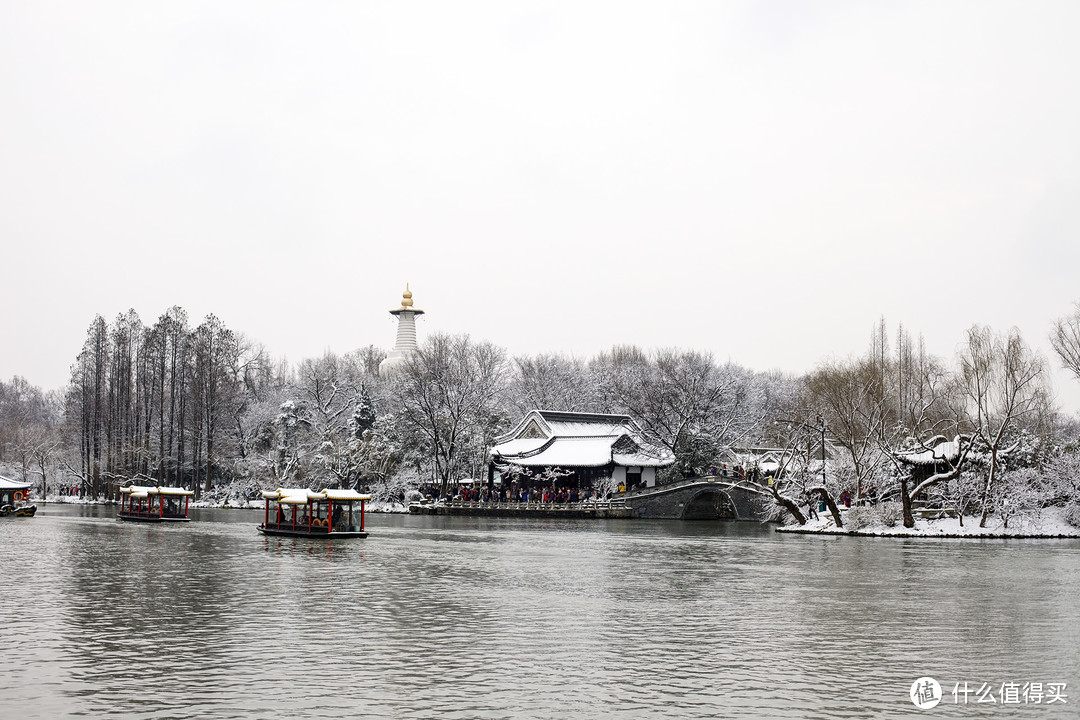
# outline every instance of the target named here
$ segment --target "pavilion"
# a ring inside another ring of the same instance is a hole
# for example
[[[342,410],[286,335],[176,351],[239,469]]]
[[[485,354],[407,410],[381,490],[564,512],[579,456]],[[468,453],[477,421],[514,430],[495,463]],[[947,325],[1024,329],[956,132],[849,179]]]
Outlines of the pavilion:
[[[489,453],[488,483],[492,485],[519,480],[523,474],[534,478],[548,471],[549,484],[586,489],[610,480],[613,485],[628,488],[639,486],[654,487],[658,469],[672,465],[676,459],[669,450],[648,440],[642,431],[629,416],[623,415],[532,410],[508,433],[497,438]]]

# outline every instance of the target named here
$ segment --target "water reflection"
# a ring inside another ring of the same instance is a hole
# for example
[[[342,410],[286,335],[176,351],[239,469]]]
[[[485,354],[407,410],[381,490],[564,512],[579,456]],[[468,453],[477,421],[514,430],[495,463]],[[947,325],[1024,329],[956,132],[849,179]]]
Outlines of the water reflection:
[[[191,524],[160,526],[118,523],[109,508],[45,506],[36,518],[2,525],[4,567],[18,582],[10,584],[5,602],[28,625],[21,642],[7,645],[0,689],[16,717],[96,716],[189,718],[338,717],[350,716],[499,718],[512,717],[918,717],[906,694],[915,677],[932,674],[950,690],[953,682],[1078,682],[1080,542],[968,541],[790,537],[753,524],[371,516],[369,540],[319,541],[259,536],[254,512],[197,511]],[[1044,706],[1002,708],[1001,717],[1051,717]],[[956,717],[985,716],[985,707],[940,706],[936,713]]]

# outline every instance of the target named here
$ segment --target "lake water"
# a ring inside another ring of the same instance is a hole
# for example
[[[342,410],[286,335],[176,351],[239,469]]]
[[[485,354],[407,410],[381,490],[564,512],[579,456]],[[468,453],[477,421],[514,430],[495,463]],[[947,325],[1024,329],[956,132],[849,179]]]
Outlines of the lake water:
[[[0,718],[238,718],[727,718],[1080,717],[1080,541],[924,540],[787,536],[753,523],[491,519],[368,515],[369,539],[332,541],[266,538],[255,531],[261,512],[196,509],[189,525],[152,526],[117,522],[114,507],[54,505],[42,506],[36,518],[0,519],[4,623],[0,667]],[[1066,683],[1067,703],[1002,703],[1000,685]],[[946,696],[938,707],[921,712],[909,700],[910,684],[922,675],[937,678]],[[976,690],[990,685],[996,704],[976,703]],[[965,681],[972,693],[966,704],[951,691]]]

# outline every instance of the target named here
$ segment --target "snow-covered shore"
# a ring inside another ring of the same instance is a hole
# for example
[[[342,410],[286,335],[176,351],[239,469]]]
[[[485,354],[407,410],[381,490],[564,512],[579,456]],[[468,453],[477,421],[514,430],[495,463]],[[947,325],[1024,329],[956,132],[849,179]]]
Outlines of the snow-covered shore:
[[[854,530],[847,527],[837,528],[827,512],[801,526],[793,525],[776,528],[779,533],[911,538],[915,537],[991,539],[1080,538],[1080,529],[1066,522],[1063,508],[1047,508],[1037,517],[1012,518],[1007,528],[998,518],[989,518],[985,528],[979,528],[979,516],[965,516],[962,526],[958,518],[916,519],[914,528],[906,528],[900,523],[892,527],[881,525],[870,525]]]

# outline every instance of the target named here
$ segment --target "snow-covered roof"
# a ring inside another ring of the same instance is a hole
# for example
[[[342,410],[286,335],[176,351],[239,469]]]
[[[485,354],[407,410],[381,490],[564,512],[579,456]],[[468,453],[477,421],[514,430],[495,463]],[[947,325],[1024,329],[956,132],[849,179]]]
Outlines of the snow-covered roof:
[[[538,449],[549,442],[549,438],[521,438],[519,439],[513,439],[506,442],[495,445],[489,452],[490,455],[500,454],[501,455],[516,455],[530,452]]]
[[[263,491],[262,496],[267,499],[274,500],[287,504],[306,504],[310,501],[329,500],[338,501],[371,500],[371,495],[362,494],[352,489],[325,489],[317,492],[302,488],[278,488],[271,491]]]
[[[644,467],[663,467],[671,464],[675,459],[668,454],[663,454],[659,456],[640,453],[622,453],[614,452],[611,457],[616,465],[631,467],[639,466]]]
[[[499,437],[488,454],[494,461],[534,467],[600,467],[612,463],[628,466],[666,466],[674,463],[674,457],[666,449],[654,446],[644,439],[642,432],[629,416],[623,415],[534,410],[527,413],[511,432]]]
[[[312,492],[305,488],[279,488],[274,491],[269,492],[264,492],[263,496],[270,499],[275,499],[282,503],[291,504],[307,504],[310,500],[319,499],[319,494]]]
[[[362,494],[353,489],[326,489],[321,492],[328,499],[338,501],[370,500],[372,495],[366,494]]]
[[[143,486],[131,485],[131,486],[119,488],[121,493],[130,493],[132,497],[141,498],[151,495],[164,495],[187,496],[194,495],[193,491],[178,487],[173,487],[163,486],[159,487],[153,486]]]
[[[653,454],[638,449],[621,452],[613,447],[626,435],[607,435],[596,437],[557,437],[549,440],[536,450],[520,453],[503,453],[503,446],[495,446],[492,450],[493,459],[528,467],[599,467],[613,463],[628,466],[665,466],[671,464],[673,458],[667,453],[659,450]]]
[[[31,483],[19,482],[0,475],[0,490],[23,490],[31,488]]]
[[[496,438],[496,444],[488,452],[491,460],[532,467],[599,467],[613,462],[620,465],[659,467],[672,464],[676,459],[662,447],[655,447],[644,438],[642,431],[628,415],[607,415],[597,412],[559,412],[552,410],[532,410],[516,424],[511,432]]]
[[[540,435],[544,437],[595,436],[619,434],[625,432],[636,433],[640,431],[629,416],[623,415],[542,410],[532,410],[523,417],[511,431],[495,439],[496,445],[523,437],[534,438]]]
[[[606,436],[604,437],[574,437],[554,438],[547,442],[539,451],[506,458],[515,464],[526,466],[597,467],[610,463],[612,459],[611,447],[617,436]]]
[[[944,441],[938,442],[931,448],[919,451],[904,452],[896,454],[897,459],[911,465],[929,466],[945,462],[954,463],[959,459],[961,452],[961,444],[958,438],[951,441]]]
[[[592,415],[580,413],[562,413],[558,414],[559,419],[551,418],[552,413],[547,413],[545,418],[553,436],[588,436],[616,434],[620,431],[637,430],[628,416],[609,415]]]

